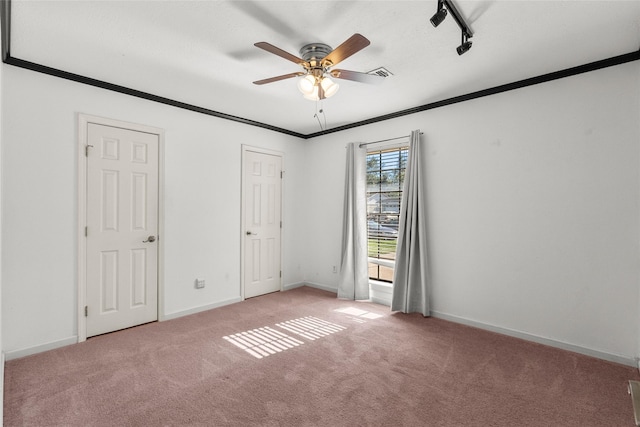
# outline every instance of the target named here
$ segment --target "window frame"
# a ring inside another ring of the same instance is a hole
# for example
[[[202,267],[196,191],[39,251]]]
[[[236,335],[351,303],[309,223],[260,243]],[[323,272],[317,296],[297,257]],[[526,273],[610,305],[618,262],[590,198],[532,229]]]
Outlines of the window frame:
[[[407,150],[407,161],[408,159],[408,150],[409,146],[408,141],[404,142],[371,144],[366,147],[366,154],[365,158],[374,153],[389,151],[396,151]],[[372,264],[393,269],[395,268],[395,260],[367,256],[369,266]],[[392,279],[388,281],[378,278],[368,276],[368,279],[371,284],[379,284],[385,286],[393,286],[393,281]],[[400,208],[402,201],[402,196],[404,189],[404,178],[399,190],[400,194],[398,217],[399,219],[400,212]],[[365,198],[368,198],[369,193],[368,186],[365,190]],[[369,219],[369,212],[367,208],[366,219],[368,224]],[[369,231],[367,226],[367,244],[369,244]],[[406,161],[403,168],[399,168],[406,170]]]

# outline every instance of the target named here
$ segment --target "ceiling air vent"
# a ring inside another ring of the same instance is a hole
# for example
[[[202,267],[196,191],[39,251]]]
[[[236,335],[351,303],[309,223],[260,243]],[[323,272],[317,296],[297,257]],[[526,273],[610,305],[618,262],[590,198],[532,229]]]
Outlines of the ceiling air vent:
[[[383,77],[385,77],[385,78],[393,75],[390,71],[383,67],[380,67],[368,72],[367,74],[376,75]]]

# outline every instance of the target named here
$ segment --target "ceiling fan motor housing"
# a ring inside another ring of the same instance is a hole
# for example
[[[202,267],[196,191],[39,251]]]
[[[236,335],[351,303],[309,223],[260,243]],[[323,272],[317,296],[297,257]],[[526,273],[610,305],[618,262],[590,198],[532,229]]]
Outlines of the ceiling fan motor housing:
[[[301,58],[310,63],[312,67],[321,67],[321,60],[334,50],[329,46],[325,44],[319,43],[312,43],[304,46],[300,49]]]

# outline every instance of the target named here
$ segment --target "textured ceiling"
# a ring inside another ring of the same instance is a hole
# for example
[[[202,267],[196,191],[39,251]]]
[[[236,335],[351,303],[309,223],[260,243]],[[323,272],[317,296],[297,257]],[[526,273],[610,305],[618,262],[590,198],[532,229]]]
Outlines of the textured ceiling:
[[[640,46],[640,1],[453,1],[474,33],[472,50],[459,57],[455,49],[460,43],[460,30],[450,15],[437,29],[428,21],[436,10],[437,0],[421,1],[49,1],[13,0],[11,8],[11,56],[62,70],[304,134],[318,132],[323,127],[333,128],[488,88],[639,50]],[[296,64],[252,46],[263,40],[295,55],[306,43],[319,42],[336,47],[356,32],[370,39],[372,45],[340,63],[337,68],[366,72],[382,66],[394,74],[377,86],[342,80],[337,95],[318,103],[304,99],[296,88],[296,78],[259,86],[251,82],[300,70]],[[325,113],[314,117],[320,108]]]

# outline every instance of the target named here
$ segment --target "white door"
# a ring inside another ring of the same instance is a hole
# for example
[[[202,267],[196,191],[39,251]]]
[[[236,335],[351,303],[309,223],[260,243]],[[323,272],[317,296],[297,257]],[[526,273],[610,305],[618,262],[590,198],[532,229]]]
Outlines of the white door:
[[[158,161],[159,139],[158,135],[115,127],[88,123],[87,170],[87,226],[86,257],[87,261],[86,294],[86,328],[88,337],[130,327],[157,320],[158,204]]]
[[[279,156],[249,151],[245,151],[244,162],[244,196],[245,210],[244,227],[245,231],[244,278],[244,297],[248,298],[281,290],[281,202],[282,158]]]

